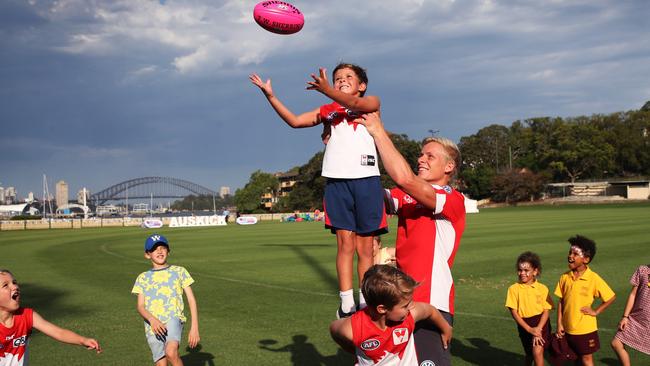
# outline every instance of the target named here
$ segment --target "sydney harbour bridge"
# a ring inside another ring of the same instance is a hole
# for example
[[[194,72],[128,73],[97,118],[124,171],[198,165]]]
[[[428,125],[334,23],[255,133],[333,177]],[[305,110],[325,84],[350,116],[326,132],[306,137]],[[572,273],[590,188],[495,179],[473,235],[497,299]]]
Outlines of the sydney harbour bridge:
[[[219,194],[214,191],[209,189],[198,184],[177,178],[165,177],[142,177],[125,181],[111,186],[90,196],[90,200],[93,204],[102,205],[109,201],[119,201],[131,199],[170,198],[182,198],[189,195],[202,195],[215,196]]]

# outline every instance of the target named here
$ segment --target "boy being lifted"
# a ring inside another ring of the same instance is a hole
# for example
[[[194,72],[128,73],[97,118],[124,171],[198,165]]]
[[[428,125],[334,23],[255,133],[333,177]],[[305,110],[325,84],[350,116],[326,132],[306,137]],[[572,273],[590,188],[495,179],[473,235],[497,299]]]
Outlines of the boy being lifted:
[[[377,153],[373,139],[362,124],[353,121],[362,114],[379,111],[380,101],[377,96],[365,96],[368,80],[365,69],[353,64],[341,63],[333,70],[333,86],[328,82],[325,69],[321,68],[317,77],[313,73],[306,89],[318,91],[330,98],[333,102],[297,116],[282,103],[273,92],[270,79],[265,82],[256,74],[249,75],[251,82],[259,87],[277,114],[290,126],[294,128],[312,127],[324,122],[328,132],[323,134],[328,136],[323,161],[322,174],[327,180],[324,195],[325,224],[337,237],[337,255],[336,262],[341,302],[337,312],[337,318],[348,317],[357,310],[353,290],[353,263],[355,251],[358,257],[357,270],[359,281],[373,262],[373,236],[387,232],[387,224],[383,200],[383,189],[380,182]],[[359,290],[359,308],[365,307],[364,295]]]

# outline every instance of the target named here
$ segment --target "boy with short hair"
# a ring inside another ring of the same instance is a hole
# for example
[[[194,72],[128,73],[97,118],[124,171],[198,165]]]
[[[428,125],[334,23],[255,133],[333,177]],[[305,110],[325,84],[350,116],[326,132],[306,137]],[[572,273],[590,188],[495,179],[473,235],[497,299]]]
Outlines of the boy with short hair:
[[[190,286],[194,281],[186,269],[180,266],[171,265],[167,263],[169,252],[169,242],[163,235],[153,234],[146,239],[144,247],[145,253],[145,258],[151,260],[152,269],[139,275],[131,292],[138,295],[137,304],[137,310],[144,320],[145,326],[145,334],[156,366],[167,366],[168,362],[175,366],[182,366],[183,364],[178,351],[181,339],[183,326],[186,320],[183,311],[184,305],[182,296],[184,292],[190,309],[191,323],[188,338],[189,347],[194,348],[200,340],[198,325],[198,313],[196,301]]]
[[[596,253],[596,246],[594,241],[580,235],[567,239],[571,245],[567,259],[569,271],[561,275],[554,292],[559,298],[557,317],[557,336],[561,338],[566,335],[568,345],[578,356],[583,365],[588,366],[593,365],[593,355],[600,347],[596,317],[615,301],[615,294],[604,280],[588,267]],[[595,298],[600,298],[603,302],[593,310],[592,305]]]
[[[388,265],[373,265],[365,274],[362,285],[362,290],[368,306],[347,318],[334,321],[330,326],[330,332],[333,339],[345,350],[356,355],[359,366],[383,365],[406,366],[419,366],[412,335],[418,320],[429,320],[442,330],[441,339],[444,348],[447,348],[452,336],[452,328],[434,307],[426,303],[412,301],[413,291],[417,284],[413,279],[395,267]]]
[[[102,352],[100,345],[95,339],[87,338],[67,329],[61,328],[49,322],[31,308],[20,307],[20,288],[12,273],[6,269],[0,269],[0,366],[28,366],[28,344],[33,328],[60,342],[84,346],[88,349],[95,349],[98,354]]]
[[[381,185],[377,151],[373,140],[364,126],[355,121],[364,113],[377,112],[380,108],[379,97],[366,95],[368,80],[365,70],[357,65],[346,63],[339,63],[332,72],[333,86],[327,81],[326,70],[320,67],[318,76],[311,74],[313,81],[308,82],[307,90],[317,90],[334,101],[305,113],[296,115],[283,104],[273,92],[270,79],[264,81],[256,74],[251,74],[249,78],[253,84],[259,87],[276,113],[290,126],[294,128],[312,127],[322,123],[327,127],[322,138],[326,145],[322,168],[322,176],[327,178],[324,195],[325,225],[337,236],[337,249],[336,266],[338,277],[341,302],[336,314],[337,318],[347,317],[357,310],[353,291],[354,255],[357,254],[357,274],[360,282],[367,270],[373,263],[372,236],[387,232],[387,223],[383,200],[383,189]],[[359,290],[359,309],[365,306],[363,295]]]

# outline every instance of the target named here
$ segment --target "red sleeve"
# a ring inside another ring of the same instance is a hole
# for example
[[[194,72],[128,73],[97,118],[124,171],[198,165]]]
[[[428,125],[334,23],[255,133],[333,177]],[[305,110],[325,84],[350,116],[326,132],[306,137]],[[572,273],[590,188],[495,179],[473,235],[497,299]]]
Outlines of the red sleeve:
[[[394,202],[396,210],[400,209],[402,207],[403,197],[405,196],[405,192],[400,189],[400,188],[396,187],[390,190],[390,195]]]

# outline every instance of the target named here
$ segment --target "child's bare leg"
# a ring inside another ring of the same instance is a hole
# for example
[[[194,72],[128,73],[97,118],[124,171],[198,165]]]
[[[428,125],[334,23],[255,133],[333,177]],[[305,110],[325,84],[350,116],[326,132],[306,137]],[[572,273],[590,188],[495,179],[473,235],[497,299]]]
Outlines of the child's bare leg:
[[[364,236],[356,235],[355,245],[356,247],[356,252],[358,257],[357,262],[357,269],[359,288],[366,272],[373,264],[373,236]]]
[[[338,248],[337,252],[336,265],[339,284],[339,288],[341,292],[341,309],[345,314],[354,311],[355,307],[353,292],[353,264],[355,248],[355,239],[356,235],[354,232],[346,230],[337,230],[336,234],[337,238],[337,244]]]
[[[534,365],[537,366],[544,366],[544,347],[542,346],[533,346],[533,355],[532,360],[528,361],[531,362],[526,364],[529,365],[533,362],[530,361],[534,361]]]
[[[580,356],[576,362],[580,362],[581,360],[581,365],[584,366],[593,366],[593,354],[587,354],[589,355],[584,355]]]
[[[612,349],[614,350],[623,366],[630,366],[630,360],[629,355],[625,348],[624,344],[617,338],[613,338],[611,344]]]
[[[164,357],[155,362],[155,366],[168,366],[166,357]]]
[[[178,348],[179,350],[179,342],[175,341],[168,341],[165,346],[165,357],[172,366],[183,366],[183,363],[179,355]]]

